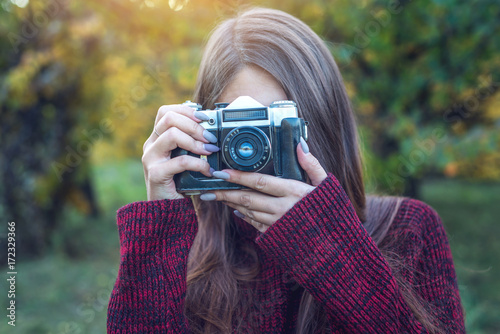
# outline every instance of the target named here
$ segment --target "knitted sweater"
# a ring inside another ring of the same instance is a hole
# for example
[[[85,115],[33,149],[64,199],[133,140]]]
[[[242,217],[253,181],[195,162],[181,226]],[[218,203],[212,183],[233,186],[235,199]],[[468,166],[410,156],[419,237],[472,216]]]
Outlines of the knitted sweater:
[[[258,280],[252,290],[258,306],[254,311],[244,316],[242,333],[292,333],[295,327],[301,291],[306,290],[322,305],[332,331],[337,333],[421,333],[426,331],[413,314],[403,297],[387,262],[361,223],[346,193],[331,173],[324,181],[296,204],[263,234],[244,221],[235,217],[235,224],[239,224],[254,242],[262,265]],[[121,246],[121,258],[119,272],[109,303],[107,325],[108,333],[189,333],[189,325],[183,312],[186,292],[186,271],[189,251],[197,232],[198,224],[191,198],[186,199],[146,201],[129,204],[118,211],[117,220]],[[427,205],[417,200],[406,199],[402,204],[388,233],[399,238],[398,254],[414,269],[403,271],[406,279],[423,299],[433,305],[439,320],[449,333],[464,333],[464,321],[453,262],[445,230],[437,213]]]

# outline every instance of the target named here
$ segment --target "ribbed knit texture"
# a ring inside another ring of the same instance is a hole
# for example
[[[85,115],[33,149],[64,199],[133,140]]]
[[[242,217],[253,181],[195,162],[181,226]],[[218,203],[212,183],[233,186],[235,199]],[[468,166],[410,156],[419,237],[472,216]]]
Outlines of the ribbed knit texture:
[[[329,173],[327,179],[300,201],[263,234],[236,217],[234,222],[247,232],[254,242],[262,264],[262,270],[252,290],[256,304],[252,311],[244,316],[238,332],[244,333],[291,333],[295,327],[301,293],[305,288],[323,307],[333,333],[426,333],[425,329],[416,319],[403,298],[389,266],[380,251],[359,220],[347,195],[333,175]],[[188,254],[197,232],[198,223],[191,199],[139,202],[129,204],[118,211],[118,225],[121,247],[120,269],[110,300],[108,311],[108,333],[189,333],[189,326],[183,313],[186,290],[186,275]],[[413,270],[403,270],[406,279],[421,297],[430,304],[448,333],[464,333],[464,322],[454,267],[445,231],[437,213],[427,205],[417,200],[404,200],[388,233],[400,241],[397,248],[400,256]]]

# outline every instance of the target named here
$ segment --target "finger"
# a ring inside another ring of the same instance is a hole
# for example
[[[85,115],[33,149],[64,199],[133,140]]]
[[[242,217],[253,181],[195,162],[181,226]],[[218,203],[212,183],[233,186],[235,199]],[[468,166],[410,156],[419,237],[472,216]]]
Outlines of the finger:
[[[160,136],[166,131],[170,128],[174,127],[193,137],[195,139],[205,143],[211,143],[204,136],[205,128],[185,115],[170,111],[168,111],[158,122],[155,127],[157,132]]]
[[[215,200],[221,201],[247,208],[249,210],[259,211],[271,214],[275,213],[277,205],[275,197],[271,197],[267,195],[253,191],[247,190],[225,190],[223,191],[210,191],[210,193],[215,195]]]
[[[269,225],[267,224],[262,223],[258,221],[256,221],[247,217],[244,217],[243,220],[251,225],[256,229],[263,233],[267,231],[272,224]]]
[[[275,216],[270,214],[257,211],[249,210],[243,207],[237,206],[239,205],[225,204],[236,210],[234,212],[236,216],[244,220],[253,225],[258,229],[264,226],[268,227],[274,224],[278,220]]]
[[[170,128],[161,135],[153,144],[148,146],[143,156],[143,162],[149,163],[170,157],[171,151],[178,147],[185,149],[195,154],[204,155],[210,155],[214,151],[218,151],[217,147],[211,144],[207,144],[196,140],[187,134],[176,128]]]
[[[243,220],[251,225],[262,233],[266,232],[267,230],[271,225],[264,224],[256,221],[247,217],[244,217]]]
[[[207,161],[188,155],[183,155],[168,160],[158,161],[148,166],[146,172],[148,179],[157,184],[171,180],[174,175],[186,171],[186,170],[200,172],[208,177],[211,177],[210,170],[210,166]]]
[[[155,126],[163,116],[168,112],[174,112],[178,114],[180,114],[191,119],[192,120],[196,122],[200,122],[201,120],[195,117],[195,109],[192,108],[185,105],[178,104],[176,105],[164,105],[159,108],[157,114],[155,121]]]
[[[297,155],[300,166],[302,167],[309,177],[313,186],[319,185],[327,176],[327,174],[317,159],[309,151],[309,149],[304,139],[302,137],[300,142],[297,147]]]
[[[307,184],[293,180],[280,178],[274,176],[251,172],[244,172],[236,170],[225,169],[222,171],[229,175],[228,181],[230,182],[239,184],[266,194],[272,195],[278,197],[283,197],[293,192],[298,194],[306,191],[305,186],[309,186]]]
[[[195,116],[195,109],[184,105],[164,105],[159,108],[155,118],[155,122],[152,130],[150,135],[143,145],[143,152],[147,150],[145,149],[152,144],[159,136],[155,132],[156,126],[157,124],[167,112],[171,111],[177,113],[186,117],[196,122],[200,122],[202,121]],[[159,134],[161,133],[157,131]]]

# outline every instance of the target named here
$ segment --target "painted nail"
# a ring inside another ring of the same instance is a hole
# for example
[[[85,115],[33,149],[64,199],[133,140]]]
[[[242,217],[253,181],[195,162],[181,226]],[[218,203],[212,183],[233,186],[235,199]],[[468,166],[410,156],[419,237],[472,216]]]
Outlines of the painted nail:
[[[200,199],[204,201],[212,201],[216,199],[216,195],[212,193],[205,193],[200,195]]]
[[[308,154],[309,152],[309,148],[306,142],[302,136],[300,139],[300,141],[301,147],[304,153]]]
[[[220,150],[219,147],[216,146],[211,144],[203,144],[203,147],[206,151],[211,152],[218,152]]]
[[[213,173],[213,177],[222,179],[227,180],[231,177],[230,176],[228,173],[220,171],[216,171]]]
[[[244,215],[237,210],[233,210],[235,211],[233,213],[238,217],[242,219],[246,218],[245,217],[245,215]]]
[[[210,167],[209,172],[213,177],[213,174],[215,170],[214,168]]]
[[[209,142],[213,143],[217,143],[217,138],[211,133],[207,130],[204,130],[203,134],[204,138],[208,140]]]
[[[205,121],[209,120],[209,116],[199,111],[194,111],[194,116],[200,120]]]

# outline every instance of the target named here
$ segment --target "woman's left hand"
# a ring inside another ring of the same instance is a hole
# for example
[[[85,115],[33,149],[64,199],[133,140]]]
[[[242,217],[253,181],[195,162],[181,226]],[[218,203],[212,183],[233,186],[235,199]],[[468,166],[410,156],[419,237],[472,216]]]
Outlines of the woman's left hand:
[[[245,186],[251,189],[213,191],[199,196],[203,200],[214,200],[221,201],[227,205],[237,210],[235,214],[249,223],[261,232],[265,232],[268,228],[278,220],[300,200],[310,192],[327,177],[327,173],[322,167],[317,159],[310,153],[306,143],[302,140],[297,147],[298,160],[300,165],[308,175],[312,185],[303,182],[252,172],[243,172],[236,170],[224,170],[220,172],[215,172],[213,177],[218,177],[226,179],[231,182]]]

